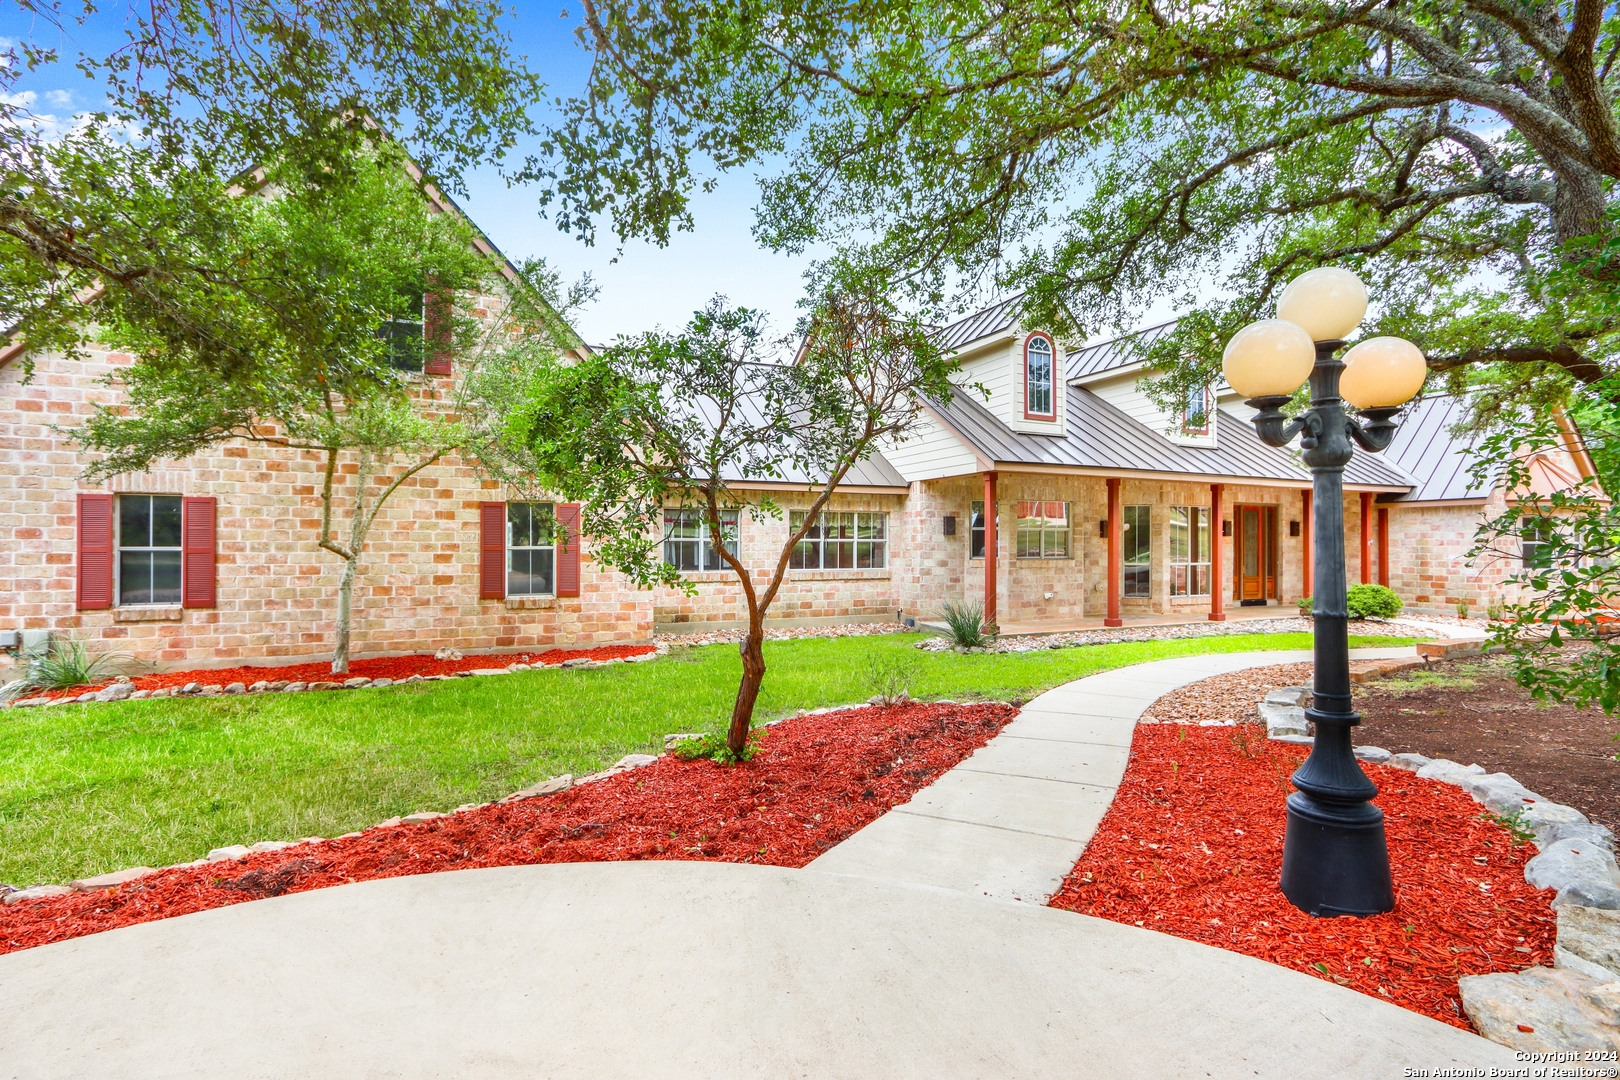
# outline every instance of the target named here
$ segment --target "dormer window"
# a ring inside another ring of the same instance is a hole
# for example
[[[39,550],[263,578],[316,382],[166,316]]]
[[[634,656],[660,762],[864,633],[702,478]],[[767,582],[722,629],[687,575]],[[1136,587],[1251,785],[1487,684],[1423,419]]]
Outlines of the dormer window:
[[[1051,338],[1042,333],[1035,333],[1026,340],[1024,360],[1025,376],[1025,417],[1029,419],[1056,420],[1055,395],[1055,350]]]
[[[1189,391],[1184,403],[1181,427],[1184,436],[1208,436],[1211,432],[1210,420],[1214,405],[1212,395],[1208,387],[1197,387]]]

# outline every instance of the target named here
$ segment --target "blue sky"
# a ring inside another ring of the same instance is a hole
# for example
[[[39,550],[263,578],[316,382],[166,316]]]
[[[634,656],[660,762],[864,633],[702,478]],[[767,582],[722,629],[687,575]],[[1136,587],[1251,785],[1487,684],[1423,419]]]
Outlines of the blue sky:
[[[665,249],[634,241],[619,251],[608,229],[596,247],[587,247],[540,217],[534,189],[509,189],[491,169],[467,177],[467,194],[457,199],[497,245],[514,258],[541,254],[570,280],[588,271],[601,287],[600,298],[574,321],[586,339],[600,344],[621,333],[680,326],[715,293],[770,313],[774,325],[784,333],[792,327],[809,257],[786,257],[762,249],[750,236],[756,192],[754,176],[737,172],[722,178],[716,191],[694,197],[695,231],[676,235]],[[121,43],[126,5],[114,2],[91,22],[62,33],[26,17],[9,3],[0,12],[0,38],[54,45],[66,62],[23,77],[17,91],[33,94],[32,109],[64,123],[101,102],[99,88],[71,66],[80,50],[104,56]],[[588,57],[573,37],[580,7],[549,0],[543,3],[519,3],[511,26],[515,47],[547,81],[550,94],[566,95],[584,84]]]

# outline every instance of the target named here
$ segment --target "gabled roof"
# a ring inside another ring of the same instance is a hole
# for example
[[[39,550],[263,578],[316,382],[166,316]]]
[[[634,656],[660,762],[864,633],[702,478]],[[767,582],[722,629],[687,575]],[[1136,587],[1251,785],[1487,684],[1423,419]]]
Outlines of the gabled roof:
[[[943,345],[946,352],[955,351],[970,343],[1003,332],[1016,324],[1023,298],[1022,294],[1015,294],[947,325],[942,332]]]
[[[1414,489],[1398,501],[1407,502],[1483,499],[1490,494],[1490,485],[1475,484],[1471,477],[1468,456],[1473,441],[1452,436],[1451,429],[1462,417],[1466,406],[1464,400],[1448,395],[1431,395],[1419,399],[1399,420],[1399,427],[1383,456],[1412,477],[1415,482]]]
[[[1068,394],[1067,435],[1059,436],[1024,434],[1011,430],[970,393],[957,388],[950,402],[932,403],[939,418],[983,457],[997,463],[1063,466],[1124,472],[1177,473],[1212,479],[1282,481],[1308,486],[1310,475],[1288,452],[1264,445],[1246,421],[1223,410],[1219,447],[1184,446],[1138,422],[1087,389],[1072,387]],[[1410,478],[1371,455],[1359,454],[1344,475],[1347,484],[1404,491],[1413,486]]]
[[[1141,358],[1141,351],[1176,326],[1179,320],[1173,320],[1094,344],[1069,353],[1066,366],[1066,379],[1073,380],[1090,377],[1137,363]]]

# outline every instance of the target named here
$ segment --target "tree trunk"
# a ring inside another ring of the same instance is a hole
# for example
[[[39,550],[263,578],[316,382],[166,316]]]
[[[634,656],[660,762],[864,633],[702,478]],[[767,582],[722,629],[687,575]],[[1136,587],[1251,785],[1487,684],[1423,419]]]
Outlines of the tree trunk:
[[[335,646],[331,669],[334,674],[342,674],[348,671],[351,632],[352,595],[356,572],[357,556],[346,559],[340,580]]]
[[[743,672],[735,702],[727,739],[727,747],[734,756],[740,757],[747,744],[754,709],[766,670],[762,648],[764,630],[762,613],[751,615],[749,628],[740,649],[743,666]]]
[[[1565,161],[1556,171],[1557,178],[1552,216],[1556,236],[1560,245],[1587,236],[1600,236],[1608,231],[1603,178],[1597,172],[1577,163]],[[1591,257],[1595,252],[1583,250],[1574,257],[1584,260]]]

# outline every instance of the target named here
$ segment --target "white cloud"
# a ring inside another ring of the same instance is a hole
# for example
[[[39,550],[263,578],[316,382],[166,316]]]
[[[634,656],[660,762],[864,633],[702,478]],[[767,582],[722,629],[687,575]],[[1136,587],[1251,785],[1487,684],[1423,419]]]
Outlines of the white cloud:
[[[60,108],[68,108],[72,106],[74,97],[73,92],[66,90],[52,90],[46,92],[46,100],[50,105]]]

